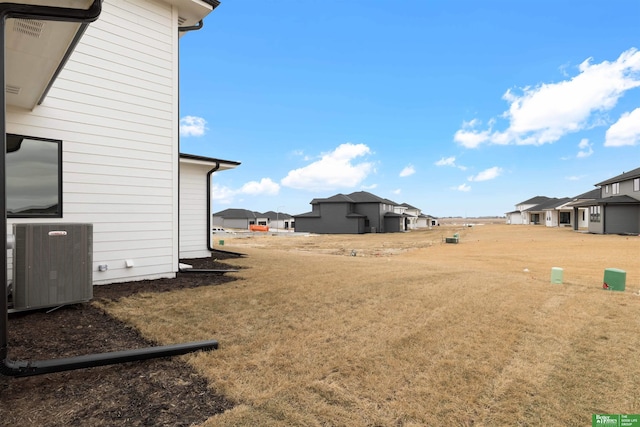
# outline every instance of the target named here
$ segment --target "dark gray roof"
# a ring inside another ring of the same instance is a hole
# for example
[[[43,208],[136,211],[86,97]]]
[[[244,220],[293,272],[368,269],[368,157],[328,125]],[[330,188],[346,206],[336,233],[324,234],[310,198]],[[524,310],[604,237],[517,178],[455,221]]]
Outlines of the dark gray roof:
[[[328,198],[317,198],[312,200],[310,204],[327,203],[377,203],[388,204],[392,205],[397,206],[398,204],[388,199],[386,199],[365,191],[361,191],[357,192],[354,192],[347,195],[341,194],[337,194]]]
[[[640,204],[640,200],[636,199],[633,197],[626,195],[619,195],[605,198],[601,198],[589,200],[585,200],[580,202],[576,202],[571,206],[580,207],[584,207],[600,205],[607,204]]]
[[[624,181],[640,177],[640,167],[635,169],[628,172],[625,172],[621,174],[609,179],[596,184],[594,185],[599,186]]]
[[[597,188],[586,192],[574,197],[573,199],[581,200],[582,199],[596,199],[600,197],[600,190],[601,189]]]
[[[543,196],[535,196],[535,197],[519,203],[516,205],[525,204],[533,204],[537,205],[549,200],[549,197]]]
[[[535,212],[544,210],[549,209],[553,209],[572,200],[571,198],[566,197],[564,198],[552,198],[545,201],[544,202],[525,210],[525,212]]]
[[[313,212],[310,212],[299,214],[293,216],[294,218],[303,217],[308,217],[319,218],[321,217],[318,213],[311,211]]]
[[[256,212],[244,209],[236,209],[230,208],[218,212],[213,214],[213,216],[219,217],[227,219],[255,219],[257,218],[256,214],[261,215],[261,214]]]
[[[406,203],[401,203],[403,204],[399,205],[409,209],[419,209],[415,207]]]
[[[388,199],[386,199],[365,191],[361,191],[357,192],[349,193],[348,197],[352,199],[356,203],[380,203],[385,204],[398,205],[398,204]]]
[[[316,198],[311,201],[311,204],[326,203],[355,203],[355,201],[349,197],[343,194],[337,194],[328,198]]]
[[[271,220],[288,219],[292,218],[290,217],[292,216],[286,213],[272,211],[268,211],[262,214],[258,214],[258,216],[263,217],[265,217]]]

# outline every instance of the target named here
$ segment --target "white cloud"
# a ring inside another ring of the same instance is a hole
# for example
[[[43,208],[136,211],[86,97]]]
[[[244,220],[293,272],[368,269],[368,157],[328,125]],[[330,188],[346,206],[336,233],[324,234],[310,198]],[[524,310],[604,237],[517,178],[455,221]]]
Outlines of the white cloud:
[[[483,171],[476,175],[468,178],[469,181],[478,182],[490,180],[497,178],[498,176],[502,174],[502,169],[498,167],[493,167]]]
[[[578,176],[577,176],[573,175],[575,176],[570,176],[566,177],[567,180],[572,181],[578,181],[584,178],[584,175]]]
[[[206,120],[200,117],[192,116],[186,116],[180,119],[180,135],[185,137],[194,136],[198,137],[203,135],[207,129],[206,124],[207,124]]]
[[[416,172],[414,166],[412,165],[408,165],[400,172],[399,176],[402,177],[406,177],[412,175]]]
[[[451,156],[451,157],[444,158],[444,157],[439,160],[434,164],[437,166],[447,166],[456,167],[462,170],[466,170],[467,169],[465,166],[457,165],[455,161],[457,161],[455,157]]]
[[[402,190],[400,189],[395,189],[397,190],[393,190],[392,193],[396,195],[397,195],[401,194]]]
[[[218,204],[229,205],[233,203],[236,192],[228,187],[221,186],[213,182],[212,187],[212,201]]]
[[[578,146],[580,150],[577,154],[578,159],[579,158],[585,158],[590,156],[593,154],[593,150],[592,145],[587,138],[583,138],[578,145]]]
[[[465,183],[462,184],[456,187],[453,187],[453,189],[458,191],[465,192],[469,192],[471,189],[471,187]]]
[[[337,147],[334,151],[323,154],[320,159],[304,167],[290,171],[286,177],[281,180],[281,185],[288,187],[316,191],[332,190],[338,188],[352,188],[363,182],[374,170],[374,164],[370,162],[355,163],[357,158],[371,154],[369,147],[363,144],[344,143]]]
[[[454,135],[454,141],[458,142],[463,146],[467,148],[476,148],[482,144],[490,140],[490,135],[488,130],[482,131],[477,131],[473,129],[462,129],[457,131]]]
[[[247,194],[252,195],[277,195],[280,189],[280,185],[274,182],[269,178],[262,178],[260,182],[252,181],[245,183],[239,191],[239,193]]]
[[[367,186],[364,186],[360,187],[364,190],[372,190],[376,188],[377,188],[378,185],[376,184],[372,184]]]
[[[509,121],[509,127],[503,131],[493,131],[491,122],[487,130],[478,130],[478,121],[474,120],[464,123],[461,129],[455,133],[454,140],[467,148],[476,148],[484,143],[501,144],[539,145],[556,141],[568,133],[602,124],[602,119],[597,115],[613,108],[619,99],[627,90],[640,86],[640,53],[635,49],[629,49],[621,54],[615,62],[605,61],[593,65],[591,57],[579,65],[579,74],[570,79],[555,83],[543,83],[533,87],[526,87],[515,90],[508,89],[502,98],[511,104],[508,110],[501,115]],[[610,145],[616,144],[618,140],[612,138]]]
[[[623,114],[616,123],[615,123],[607,130],[604,145],[607,147],[616,147],[629,145],[633,146],[638,144],[640,141],[640,108],[636,108],[635,110]]]
[[[438,166],[455,166],[455,160],[456,158],[452,156],[453,157],[444,158],[444,157],[439,160],[440,161],[435,162],[435,165]]]

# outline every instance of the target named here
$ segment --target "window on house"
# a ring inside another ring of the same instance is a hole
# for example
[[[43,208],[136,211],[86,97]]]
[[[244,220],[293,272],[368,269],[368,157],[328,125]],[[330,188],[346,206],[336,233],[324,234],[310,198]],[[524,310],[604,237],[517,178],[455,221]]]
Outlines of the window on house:
[[[633,191],[640,191],[640,178],[635,178],[633,181]]]
[[[570,212],[560,212],[559,215],[559,220],[560,224],[570,224],[570,216],[571,218]]]
[[[531,222],[535,224],[539,224],[540,220],[540,214],[536,213],[537,214],[531,214]]]
[[[605,194],[608,194],[609,192],[609,185],[605,185]]]
[[[590,209],[590,221],[593,222],[600,222],[601,216],[601,206],[591,206]]]
[[[7,134],[6,180],[6,194],[7,216],[15,218],[62,218],[62,141]]]
[[[612,186],[612,194],[619,194],[620,190],[619,189],[619,183],[613,183]]]

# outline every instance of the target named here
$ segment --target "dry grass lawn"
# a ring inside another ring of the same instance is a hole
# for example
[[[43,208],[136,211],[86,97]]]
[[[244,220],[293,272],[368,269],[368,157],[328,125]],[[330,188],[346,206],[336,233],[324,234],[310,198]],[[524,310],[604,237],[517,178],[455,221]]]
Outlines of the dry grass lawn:
[[[423,426],[590,425],[593,413],[640,413],[640,295],[640,237],[584,234],[565,229],[500,224],[470,227],[447,227],[405,233],[360,235],[225,237],[225,248],[249,255],[232,263],[244,268],[235,274],[240,280],[221,286],[135,296],[106,307],[110,313],[138,327],[146,337],[164,343],[216,338],[221,343],[218,351],[182,356],[238,406],[207,421],[204,426]],[[604,268],[618,268],[627,271],[626,292],[602,291]],[[564,284],[550,284],[551,267],[564,268]],[[441,237],[461,233],[461,244],[443,244]]]

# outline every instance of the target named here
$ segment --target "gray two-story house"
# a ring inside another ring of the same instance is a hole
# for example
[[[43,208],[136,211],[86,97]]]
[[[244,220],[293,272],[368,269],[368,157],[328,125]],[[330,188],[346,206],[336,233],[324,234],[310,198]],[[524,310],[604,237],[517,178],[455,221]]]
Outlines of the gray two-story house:
[[[596,184],[600,191],[600,197],[580,205],[588,208],[589,216],[588,232],[603,234],[640,234],[640,168],[635,169],[624,173]]]
[[[294,216],[296,232],[308,232],[320,234],[355,234],[389,232],[399,232],[405,230],[405,215],[396,213],[394,208],[399,205],[392,201],[361,190],[347,195],[338,194],[328,198],[316,199],[311,200],[312,211],[307,213]]]

